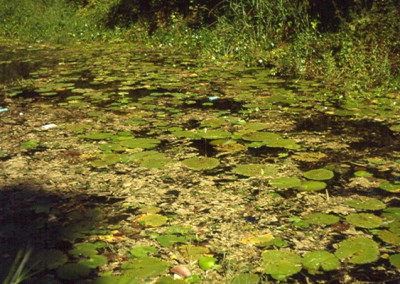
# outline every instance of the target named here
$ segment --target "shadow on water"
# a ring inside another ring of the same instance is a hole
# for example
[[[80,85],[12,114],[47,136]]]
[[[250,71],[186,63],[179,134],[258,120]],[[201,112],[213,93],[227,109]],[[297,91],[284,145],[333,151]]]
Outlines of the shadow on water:
[[[23,78],[25,79],[29,77],[30,72],[31,72],[37,69],[40,65],[40,64],[41,63],[27,60],[25,61],[4,61],[0,62],[0,83],[4,83],[8,81],[14,81],[18,79]]]
[[[19,253],[25,254],[32,249],[28,263],[24,266],[26,270],[33,265],[32,271],[35,275],[22,283],[43,283],[44,279],[56,278],[55,267],[47,267],[42,263],[47,262],[37,255],[51,254],[56,250],[65,254],[73,247],[73,243],[86,238],[94,233],[106,232],[108,224],[119,221],[104,213],[122,199],[105,196],[99,196],[83,194],[64,194],[59,191],[50,193],[34,183],[28,182],[0,187],[0,282],[2,283],[10,272],[13,263]],[[96,271],[92,270],[89,276],[96,276]],[[59,283],[72,283],[58,279]],[[129,214],[121,213],[126,218]],[[69,255],[69,259],[75,258]],[[18,264],[23,260],[19,259]]]

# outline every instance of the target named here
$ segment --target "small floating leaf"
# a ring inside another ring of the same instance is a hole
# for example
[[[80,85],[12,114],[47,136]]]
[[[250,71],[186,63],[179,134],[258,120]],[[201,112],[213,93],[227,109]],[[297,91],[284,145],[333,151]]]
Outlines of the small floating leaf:
[[[313,169],[315,170],[311,170],[304,173],[304,177],[305,177],[312,180],[319,180],[317,181],[324,180],[328,180],[333,178],[334,177],[334,173],[332,171],[325,169]]]
[[[80,138],[88,139],[93,140],[102,140],[107,139],[113,136],[113,134],[108,132],[92,132],[88,134],[80,136]]]
[[[381,183],[379,187],[381,188],[379,189],[382,189],[386,191],[393,192],[400,192],[400,184],[392,184],[388,182],[385,182]]]
[[[372,177],[373,175],[372,173],[365,171],[358,171],[354,172],[354,175],[358,177]]]
[[[158,227],[163,225],[167,222],[168,218],[165,216],[158,214],[145,214],[136,219],[136,220],[140,225],[148,227]]]
[[[219,160],[215,159],[216,158],[200,157],[195,157],[187,159],[181,162],[186,167],[193,170],[209,170],[215,168],[219,165]]]
[[[23,149],[33,149],[38,147],[39,146],[39,142],[36,140],[28,140],[30,141],[26,141],[21,144],[20,148]]]
[[[58,277],[65,280],[77,280],[81,278],[85,277],[89,275],[91,269],[88,267],[82,264],[78,263],[68,263],[64,265],[59,267],[56,272]]]
[[[333,254],[326,251],[314,251],[307,253],[304,257],[302,261],[305,268],[312,274],[315,274],[321,267],[324,271],[328,271],[336,269],[340,264],[340,262],[337,257]]]
[[[340,218],[334,215],[321,213],[314,213],[304,216],[303,218],[306,222],[310,224],[323,225],[330,225],[336,223],[340,220]]]
[[[297,187],[301,185],[301,180],[295,177],[281,177],[279,178],[271,179],[269,182],[271,186],[274,186],[280,188],[292,188]]]
[[[216,263],[217,259],[213,257],[206,256],[199,258],[199,264],[200,268],[204,270],[208,270],[214,267]]]
[[[143,278],[154,277],[162,274],[167,271],[170,266],[170,264],[157,258],[149,257],[145,257],[141,258],[136,258],[126,263],[122,263],[122,268],[124,273],[131,276],[133,278]]]
[[[396,246],[400,246],[400,234],[397,233],[397,234],[387,230],[383,230],[378,232],[378,237],[385,242],[389,244],[395,245]]]
[[[136,246],[130,250],[131,255],[135,257],[140,258],[147,257],[149,253],[153,253],[157,252],[157,249],[153,247],[149,246]]]
[[[379,217],[369,213],[359,213],[355,214],[351,214],[346,217],[346,221],[355,226],[365,228],[375,228],[381,226],[383,222],[383,220]]]
[[[230,284],[258,284],[260,280],[259,276],[255,274],[249,273],[244,273],[236,276],[231,280]]]
[[[335,255],[340,259],[349,259],[350,263],[358,264],[362,264],[369,263],[376,261],[379,257],[379,252],[378,245],[374,240],[363,237],[357,237],[355,238],[348,239],[339,243],[339,248],[335,251]]]
[[[249,164],[245,165],[239,165],[233,169],[234,172],[241,175],[250,177],[251,176],[270,176],[275,175],[278,171],[275,167],[263,164]]]
[[[101,255],[93,255],[89,258],[79,262],[81,264],[92,269],[107,264],[107,258]]]
[[[160,142],[160,140],[152,138],[131,138],[119,142],[119,144],[125,147],[130,148],[135,148],[150,149],[156,147]]]
[[[389,258],[390,263],[397,268],[400,269],[400,254],[393,254],[395,255],[391,255]]]
[[[273,244],[274,243],[274,239],[273,235],[269,234],[259,235],[254,235],[252,234],[242,239],[240,242],[244,244],[251,244],[260,247],[265,247]]]
[[[387,206],[383,202],[375,198],[363,197],[360,196],[359,199],[350,199],[345,201],[345,204],[357,209],[372,210],[380,210],[385,208]]]
[[[184,255],[187,259],[196,260],[200,259],[203,255],[208,253],[209,251],[209,249],[205,247],[196,246],[192,245],[188,244],[190,245],[183,245],[179,247],[180,252]]]
[[[325,182],[317,181],[306,181],[296,188],[302,191],[318,191],[326,188],[327,184]]]
[[[184,236],[179,236],[171,234],[166,234],[168,235],[161,235],[156,238],[159,243],[162,247],[168,247],[172,245],[174,243],[183,243],[187,241],[186,237]]]
[[[263,261],[262,266],[266,274],[271,274],[272,278],[279,280],[284,280],[288,277],[297,273],[302,269],[301,258],[300,256],[288,250],[266,250],[262,254]]]

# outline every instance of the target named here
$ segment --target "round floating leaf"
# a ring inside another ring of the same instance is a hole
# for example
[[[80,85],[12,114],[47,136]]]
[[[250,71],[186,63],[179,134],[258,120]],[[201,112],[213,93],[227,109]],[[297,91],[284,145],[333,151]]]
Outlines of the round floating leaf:
[[[395,245],[396,246],[400,246],[400,234],[397,233],[397,234],[387,230],[383,230],[378,232],[378,237],[385,242],[389,244]]]
[[[111,134],[113,133],[105,132],[92,132],[88,134],[80,136],[80,138],[88,139],[93,140],[102,140],[107,139],[115,135]]]
[[[213,257],[206,256],[199,258],[199,264],[200,268],[204,270],[208,270],[214,267],[216,263],[217,259]]]
[[[143,278],[154,277],[162,274],[166,272],[170,266],[170,264],[166,262],[156,258],[150,257],[145,257],[141,258],[136,258],[126,263],[122,264],[123,273],[129,275],[133,278]]]
[[[255,284],[259,283],[260,279],[258,275],[249,273],[244,273],[236,276],[231,280],[230,284]]]
[[[149,246],[136,246],[130,250],[130,252],[132,256],[140,258],[147,257],[149,253],[153,253],[157,252],[157,249],[153,247]]]
[[[345,201],[345,204],[357,209],[370,210],[380,210],[385,208],[387,206],[383,202],[375,198],[363,197],[360,196],[359,199],[350,199]]]
[[[284,280],[288,277],[297,273],[302,269],[301,258],[300,256],[290,251],[286,250],[267,250],[262,253],[263,262],[262,267],[266,274],[271,274],[272,277],[277,280]]]
[[[231,135],[231,133],[229,132],[216,129],[210,129],[210,130],[203,131],[205,130],[200,130],[198,131],[198,135],[205,139],[218,139],[229,138]]]
[[[179,247],[180,252],[188,259],[191,260],[196,260],[200,259],[203,255],[208,253],[209,251],[209,249],[205,247],[196,246],[192,245],[188,244],[190,245],[183,245]]]
[[[237,174],[250,177],[251,176],[270,176],[275,175],[278,171],[275,167],[263,164],[249,164],[245,165],[239,165],[232,170]]]
[[[98,253],[97,249],[102,247],[106,244],[102,242],[98,242],[100,243],[78,243],[74,244],[74,249],[68,251],[69,254],[76,255],[81,255],[91,257],[89,256],[97,255]]]
[[[30,141],[26,141],[21,144],[20,148],[23,149],[34,149],[38,147],[39,146],[39,142],[36,140],[28,140]]]
[[[178,131],[173,131],[172,134],[173,135],[179,138],[197,139],[201,138],[200,137],[200,135],[196,132],[191,131],[187,130],[176,130]]]
[[[165,216],[158,214],[145,214],[136,219],[136,220],[140,225],[148,227],[158,227],[163,225],[167,222],[168,218]]]
[[[281,177],[279,178],[271,179],[269,182],[271,186],[274,186],[280,188],[292,188],[297,187],[301,185],[301,180],[295,177]]]
[[[160,140],[151,138],[130,138],[132,139],[127,139],[119,142],[119,144],[125,147],[130,148],[135,148],[150,149],[156,147],[160,142]]]
[[[200,157],[195,157],[187,159],[181,162],[186,167],[193,170],[209,170],[215,168],[219,165],[219,160],[215,159],[216,158]]]
[[[315,170],[311,170],[304,173],[304,177],[305,177],[312,180],[319,180],[317,181],[324,180],[328,180],[333,178],[334,177],[334,173],[332,171],[325,169],[313,169]]]
[[[358,264],[362,264],[369,263],[376,261],[379,257],[379,252],[378,245],[374,240],[363,237],[357,237],[355,238],[348,239],[339,243],[339,248],[335,252],[336,257],[340,259],[349,259],[350,263]]]
[[[372,177],[373,175],[372,173],[365,171],[358,171],[354,172],[354,175],[358,177]]]
[[[93,269],[100,266],[107,264],[107,258],[101,255],[93,255],[89,258],[79,262],[81,264],[85,266]]]
[[[400,254],[393,254],[395,255],[391,255],[389,258],[390,263],[397,268],[400,269]]]
[[[336,256],[326,251],[313,251],[308,253],[304,256],[304,257],[302,261],[303,262],[303,266],[312,274],[316,273],[321,267],[324,271],[328,271],[336,269],[340,264],[340,262]]]
[[[81,278],[85,277],[89,275],[91,269],[88,267],[80,263],[68,263],[64,265],[59,267],[56,272],[58,277],[65,280],[77,280]]]
[[[186,237],[185,236],[181,236],[170,234],[166,234],[168,235],[161,235],[156,238],[159,243],[162,247],[168,247],[172,245],[174,243],[183,243],[187,241]]]
[[[340,220],[340,218],[334,215],[321,213],[312,213],[314,214],[310,214],[303,217],[304,221],[305,221],[310,224],[323,225],[330,225],[336,223]]]
[[[374,228],[379,227],[382,225],[383,221],[381,218],[373,214],[367,213],[358,213],[356,214],[351,214],[346,217],[346,221],[355,226],[365,228]]]
[[[251,244],[260,247],[266,247],[273,244],[275,239],[274,239],[273,235],[269,234],[265,234],[263,235],[250,235],[241,240],[241,243],[246,244]]]
[[[386,217],[387,218],[400,221],[400,207],[390,207],[383,210],[382,216]]]
[[[386,191],[393,192],[400,192],[400,184],[392,184],[388,182],[385,182],[381,183],[379,187],[381,188],[379,189],[382,189]]]
[[[306,181],[296,188],[302,191],[318,191],[326,188],[327,184],[325,182],[317,181]]]

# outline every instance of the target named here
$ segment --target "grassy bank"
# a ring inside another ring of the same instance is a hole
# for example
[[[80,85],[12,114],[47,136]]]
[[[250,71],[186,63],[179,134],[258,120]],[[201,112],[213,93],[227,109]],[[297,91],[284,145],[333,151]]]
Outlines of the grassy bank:
[[[385,4],[381,4],[377,1],[367,1],[368,5],[355,0],[345,7],[328,7],[331,14],[324,15],[317,8],[318,1],[299,1],[294,4],[290,1],[281,1],[277,4],[260,0],[246,1],[232,0],[219,2],[211,7],[204,4],[200,1],[190,1],[186,13],[173,8],[180,1],[171,1],[172,9],[166,10],[162,1],[150,1],[145,12],[142,1],[104,0],[75,1],[55,0],[18,0],[14,1],[0,0],[0,36],[32,42],[51,42],[64,43],[78,41],[130,41],[165,49],[175,52],[189,52],[193,55],[220,61],[240,61],[250,66],[258,65],[267,68],[272,75],[319,79],[357,94],[374,89],[376,96],[392,91],[397,91],[400,79],[400,41],[398,37],[400,11],[396,5],[396,1],[389,1]]]

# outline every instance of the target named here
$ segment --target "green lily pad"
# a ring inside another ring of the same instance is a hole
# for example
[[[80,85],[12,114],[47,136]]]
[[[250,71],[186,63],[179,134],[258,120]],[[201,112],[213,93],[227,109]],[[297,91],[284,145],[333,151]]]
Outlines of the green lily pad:
[[[215,159],[216,158],[200,157],[193,157],[182,161],[182,164],[186,167],[193,170],[209,170],[215,168],[219,165],[219,160]]]
[[[383,222],[383,220],[379,217],[373,214],[367,213],[358,213],[354,214],[351,214],[346,217],[346,221],[353,225],[357,227],[366,228],[376,228],[381,226]]]
[[[140,161],[140,166],[143,167],[153,169],[151,168],[161,169],[165,168],[165,166],[172,162],[172,159],[166,157],[164,153],[156,153],[156,154],[143,158],[141,162]]]
[[[80,138],[88,139],[93,140],[104,140],[112,137],[114,134],[107,132],[92,132],[88,134],[80,136]]]
[[[39,146],[39,142],[36,140],[28,140],[30,141],[26,141],[21,144],[20,148],[23,149],[34,149],[38,147]]]
[[[271,274],[272,278],[284,281],[288,277],[297,273],[302,270],[302,261],[300,256],[288,250],[267,250],[262,253],[263,262],[262,267],[266,274]]]
[[[209,253],[209,249],[205,247],[190,245],[191,244],[187,245],[183,245],[179,247],[179,250],[185,257],[186,258],[190,260],[198,260],[205,254]]]
[[[400,269],[400,254],[393,254],[395,255],[391,255],[389,258],[390,263],[397,268]]]
[[[80,263],[68,263],[61,266],[56,270],[56,272],[57,276],[62,279],[67,280],[71,280],[71,281],[80,279],[88,276],[91,270],[92,269]]]
[[[383,216],[389,219],[400,221],[400,208],[398,207],[391,207],[384,209],[382,215]]]
[[[136,219],[137,222],[141,225],[147,227],[158,227],[163,225],[167,222],[168,218],[165,216],[158,214],[145,214]]]
[[[354,175],[358,177],[372,177],[373,175],[373,174],[367,171],[358,171],[354,172]]]
[[[122,269],[124,274],[129,275],[133,278],[144,278],[155,277],[162,274],[166,272],[170,266],[170,264],[157,258],[149,257],[145,257],[141,258],[136,258],[127,262],[122,264]]]
[[[274,133],[268,132],[251,132],[249,133],[244,133],[246,134],[242,135],[242,139],[248,141],[271,141],[283,139],[280,135]]]
[[[383,202],[375,198],[363,197],[360,196],[358,199],[350,199],[345,201],[345,204],[357,209],[370,210],[380,210],[385,208],[387,206]]]
[[[152,138],[131,138],[119,142],[119,144],[125,147],[130,148],[137,148],[148,149],[155,148],[160,142],[160,140]]]
[[[101,255],[93,255],[89,257],[89,258],[79,262],[79,264],[81,264],[92,269],[107,264],[107,258]]]
[[[208,139],[222,139],[231,137],[232,134],[229,132],[216,129],[207,129],[206,131],[202,130],[200,130],[199,129],[198,134],[201,138]]]
[[[383,230],[378,232],[378,237],[383,241],[389,244],[395,245],[396,246],[400,246],[400,235],[399,233],[395,233],[387,230]]]
[[[230,284],[258,284],[260,280],[259,276],[256,274],[248,273],[244,273],[242,274],[237,275],[231,280]]]
[[[184,280],[180,279],[175,279],[171,276],[167,276],[159,278],[155,284],[187,284],[188,282]]]
[[[378,245],[374,240],[363,237],[357,237],[355,238],[348,239],[339,243],[339,248],[335,252],[336,257],[340,259],[348,259],[350,263],[359,264],[363,264],[370,263],[376,261],[379,257],[379,252]]]
[[[131,255],[135,257],[140,258],[147,257],[149,253],[153,253],[157,252],[157,249],[153,247],[149,246],[136,246],[130,250]]]
[[[205,256],[204,256],[199,259],[199,264],[200,268],[204,270],[208,270],[214,267],[216,264],[217,259],[213,257]]]
[[[340,264],[340,262],[337,257],[333,254],[326,251],[313,251],[306,254],[305,255],[302,261],[303,263],[304,268],[306,268],[311,274],[315,274],[321,267],[324,271],[328,271],[336,269]]]
[[[379,189],[382,189],[386,191],[393,192],[400,192],[400,184],[393,184],[388,182],[385,182],[381,183],[379,187],[381,188]]]
[[[168,247],[175,243],[183,243],[187,241],[186,237],[184,236],[180,236],[172,234],[168,234],[166,235],[161,235],[156,238],[159,243],[162,247]]]
[[[325,169],[313,169],[315,170],[311,170],[304,173],[304,177],[308,178],[308,179],[321,181],[322,180],[328,180],[333,178],[334,177],[334,173],[332,171]]]
[[[310,224],[321,225],[330,225],[338,222],[340,219],[339,217],[334,215],[321,213],[314,213],[312,214],[306,215],[303,217],[304,221],[305,221]]]
[[[327,184],[325,182],[317,181],[304,181],[300,186],[296,187],[298,189],[302,191],[318,191],[326,188]]]
[[[277,174],[278,170],[275,167],[264,164],[248,164],[244,165],[239,165],[234,168],[233,171],[237,174],[250,177],[259,176],[271,176]]]
[[[74,249],[68,251],[69,254],[76,255],[81,255],[90,257],[94,255],[97,255],[98,253],[97,249],[105,246],[105,243],[103,242],[98,242],[94,243],[78,243],[74,244]]]
[[[278,188],[293,188],[301,185],[301,180],[295,177],[281,177],[279,178],[271,179],[269,182],[271,186],[274,186]]]

